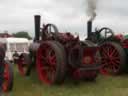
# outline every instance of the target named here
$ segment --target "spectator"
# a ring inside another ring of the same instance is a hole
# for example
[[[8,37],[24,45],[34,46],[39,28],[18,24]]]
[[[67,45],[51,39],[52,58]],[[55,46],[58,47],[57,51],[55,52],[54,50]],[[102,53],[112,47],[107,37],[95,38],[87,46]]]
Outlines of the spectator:
[[[13,55],[13,60],[14,64],[17,64],[17,62],[19,58],[19,55],[16,50]]]

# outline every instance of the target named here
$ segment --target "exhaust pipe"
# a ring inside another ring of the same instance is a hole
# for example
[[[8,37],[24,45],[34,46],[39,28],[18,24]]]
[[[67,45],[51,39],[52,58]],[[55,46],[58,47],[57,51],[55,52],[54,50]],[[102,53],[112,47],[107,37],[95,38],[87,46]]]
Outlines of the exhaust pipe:
[[[40,35],[40,22],[41,16],[39,15],[35,15],[34,17],[35,29],[35,41],[39,41]]]
[[[87,23],[87,39],[90,39],[92,31],[92,21],[90,19]]]

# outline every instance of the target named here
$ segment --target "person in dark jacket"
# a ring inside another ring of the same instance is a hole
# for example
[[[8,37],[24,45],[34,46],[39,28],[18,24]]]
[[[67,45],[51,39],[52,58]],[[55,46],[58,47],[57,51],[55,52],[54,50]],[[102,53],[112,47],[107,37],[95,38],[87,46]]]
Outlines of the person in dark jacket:
[[[19,58],[19,55],[16,50],[13,55],[13,60],[14,64],[17,64],[17,62]]]

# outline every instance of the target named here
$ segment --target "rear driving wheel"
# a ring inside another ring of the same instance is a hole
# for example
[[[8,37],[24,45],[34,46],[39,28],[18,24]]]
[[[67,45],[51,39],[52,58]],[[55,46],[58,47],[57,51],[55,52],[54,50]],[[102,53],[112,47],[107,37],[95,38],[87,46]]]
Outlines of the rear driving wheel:
[[[121,73],[123,73],[125,64],[126,64],[126,55],[123,48],[121,47],[122,46],[114,42],[107,42],[103,43],[100,47],[100,51],[102,59],[101,70],[100,70],[102,74],[113,75],[117,75]]]
[[[28,66],[31,62],[30,63],[30,58],[28,54],[24,53],[20,55],[19,58],[17,66],[18,66],[19,73],[23,76],[25,76],[28,68]]]
[[[4,69],[4,76],[3,74],[4,78],[2,88],[3,91],[6,92],[11,91],[13,87],[13,66],[10,62],[6,61],[5,60]]]
[[[66,71],[66,67],[65,52],[64,48],[59,42],[51,41],[45,41],[47,42],[43,42],[40,46],[37,52],[37,58],[36,62],[37,61],[36,65],[38,74],[39,75],[39,79],[43,82],[50,85],[53,84],[63,83],[61,82],[65,79],[64,78]]]

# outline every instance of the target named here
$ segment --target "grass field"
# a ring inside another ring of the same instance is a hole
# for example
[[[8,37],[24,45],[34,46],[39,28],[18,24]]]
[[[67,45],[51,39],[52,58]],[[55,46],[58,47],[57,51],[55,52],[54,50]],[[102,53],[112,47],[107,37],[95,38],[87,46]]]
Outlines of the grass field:
[[[100,75],[95,82],[81,82],[77,83],[77,84],[70,80],[65,80],[67,81],[63,84],[58,86],[50,86],[43,84],[41,84],[37,78],[36,73],[35,74],[33,73],[30,77],[24,78],[26,77],[22,77],[18,74],[17,70],[15,70],[14,85],[13,92],[9,93],[9,95],[7,96],[128,96],[128,75],[118,76],[119,77],[104,76]]]

